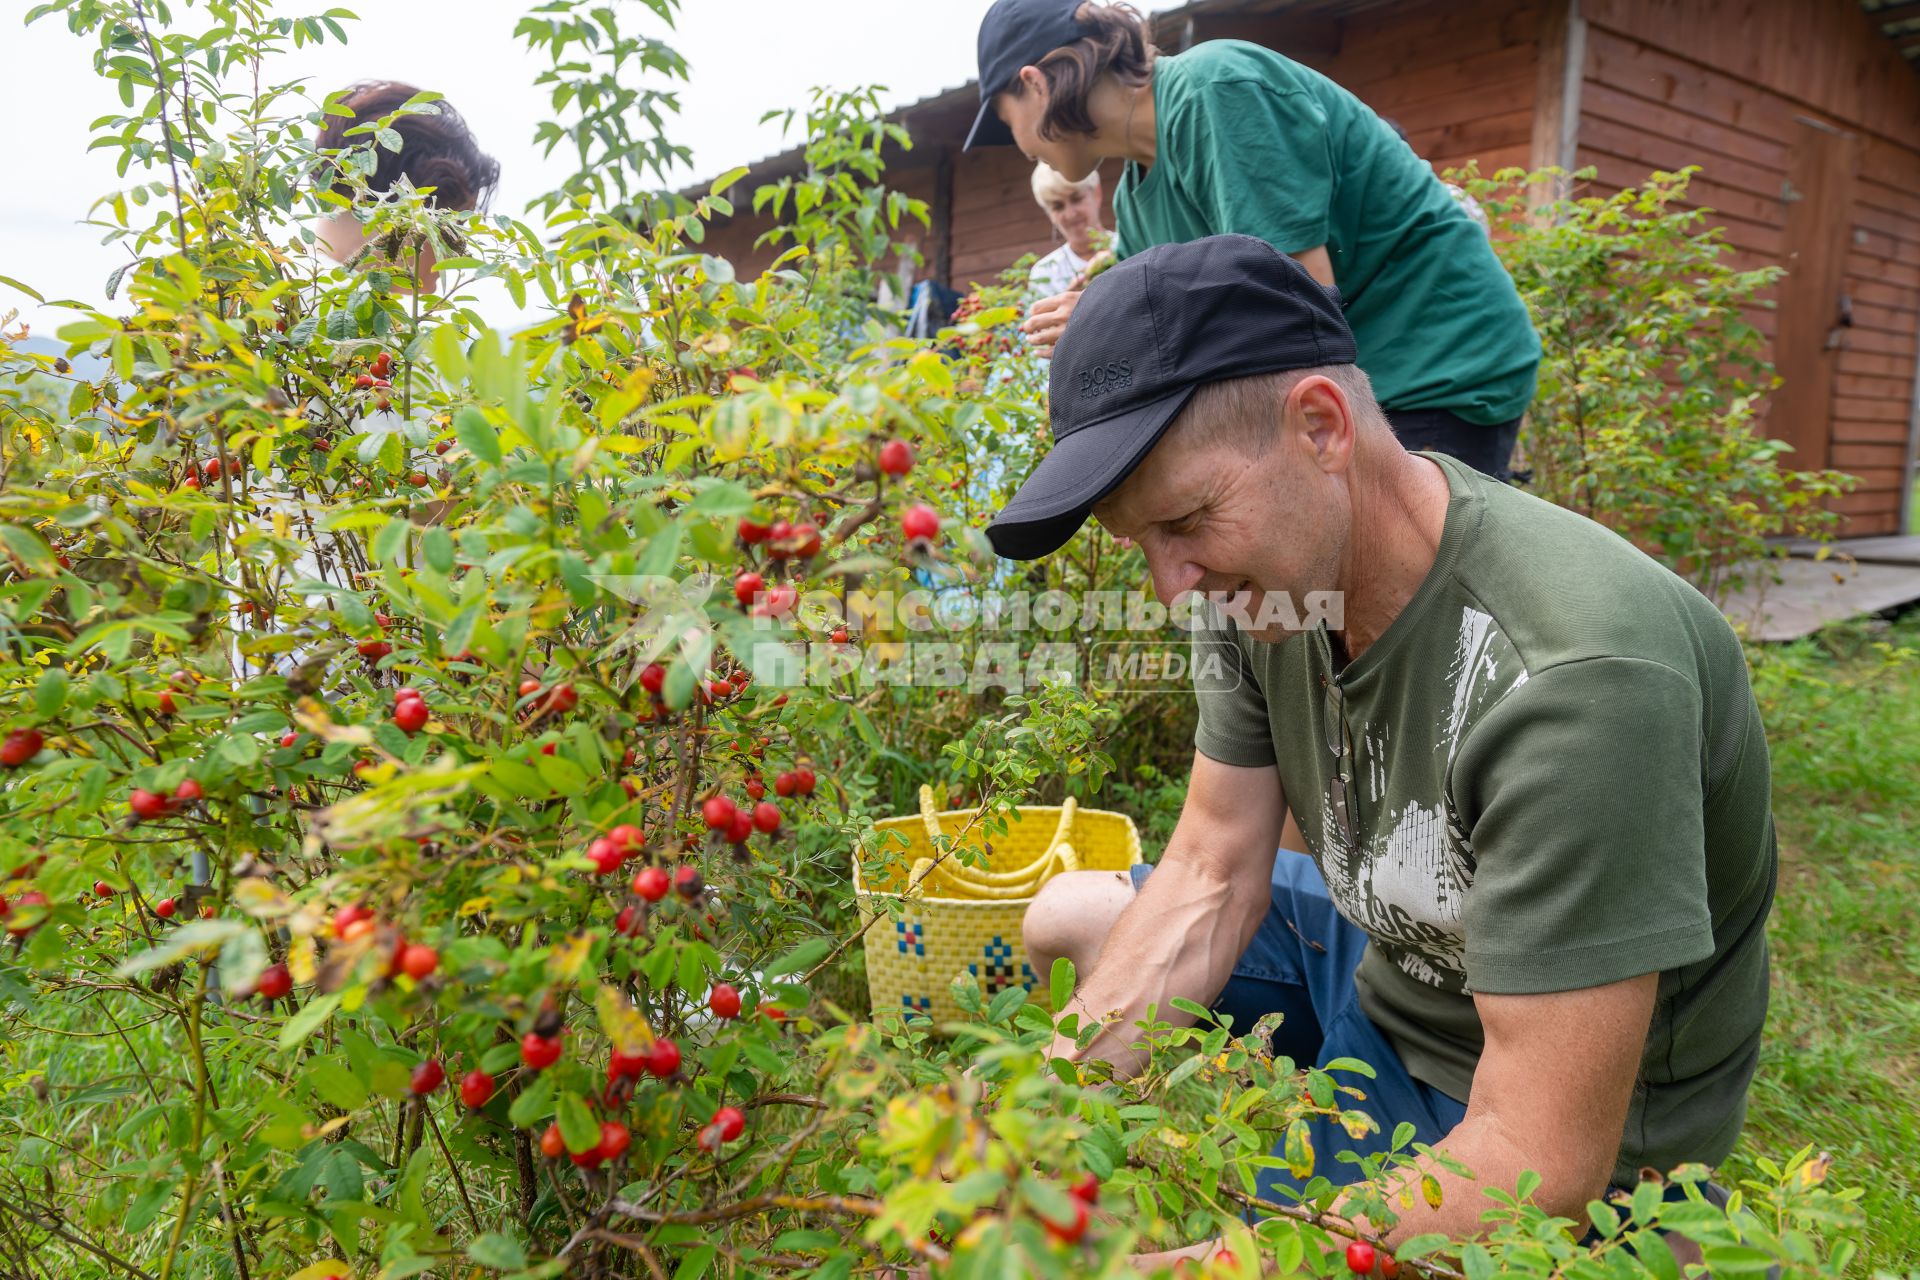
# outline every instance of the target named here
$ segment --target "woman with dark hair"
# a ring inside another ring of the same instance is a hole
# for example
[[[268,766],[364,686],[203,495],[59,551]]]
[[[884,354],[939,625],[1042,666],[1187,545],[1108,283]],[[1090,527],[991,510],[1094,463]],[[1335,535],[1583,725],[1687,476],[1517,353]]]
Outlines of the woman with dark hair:
[[[352,115],[330,115],[314,146],[326,158],[316,172],[316,180],[347,200],[353,200],[356,188],[342,178],[338,154],[353,149],[370,149],[375,168],[366,178],[366,190],[383,196],[403,179],[425,194],[425,203],[438,210],[467,211],[484,208],[499,180],[499,163],[481,150],[461,115],[444,99],[402,111],[422,90],[396,81],[368,81],[353,85],[338,100]],[[324,219],[318,233],[329,256],[344,264],[359,255],[368,242],[362,224],[352,208],[344,208]],[[358,126],[376,124],[391,117],[387,126],[402,139],[398,152],[378,144],[372,131],[349,133]],[[424,290],[435,287],[432,246],[421,246],[414,274]]]
[[[1077,0],[997,0],[981,24],[978,47],[982,104],[967,146],[1012,145],[1075,182],[1111,156],[1126,162],[1114,194],[1117,256],[1227,232],[1258,236],[1300,262],[1321,284],[1337,287],[1376,397],[1404,445],[1448,453],[1491,475],[1505,477],[1520,420],[1533,396],[1540,345],[1524,305],[1485,237],[1436,176],[1373,111],[1337,83],[1271,50],[1235,39],[1203,42],[1179,54],[1159,54],[1140,15],[1127,5]],[[1024,327],[1037,345],[1048,347],[1064,332],[1079,293],[1070,291],[1036,304]]]

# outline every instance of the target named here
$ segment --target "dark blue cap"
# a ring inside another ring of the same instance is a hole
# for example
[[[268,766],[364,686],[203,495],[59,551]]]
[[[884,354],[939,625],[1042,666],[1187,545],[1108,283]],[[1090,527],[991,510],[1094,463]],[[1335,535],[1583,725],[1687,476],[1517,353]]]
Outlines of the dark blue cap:
[[[977,46],[981,107],[962,150],[980,146],[1011,145],[1015,142],[1010,130],[991,108],[993,95],[1010,89],[1022,67],[1036,64],[1050,52],[1093,33],[1092,28],[1081,25],[1074,16],[1085,0],[996,0],[980,23]]]
[[[986,531],[997,554],[1027,561],[1050,553],[1069,541],[1096,503],[1120,486],[1159,441],[1200,385],[1257,374],[1356,363],[1356,346],[1337,291],[1317,283],[1304,267],[1263,240],[1246,235],[1218,235],[1190,242],[1157,246],[1121,262],[1094,279],[1080,297],[1052,357],[1048,394],[1054,444]]]

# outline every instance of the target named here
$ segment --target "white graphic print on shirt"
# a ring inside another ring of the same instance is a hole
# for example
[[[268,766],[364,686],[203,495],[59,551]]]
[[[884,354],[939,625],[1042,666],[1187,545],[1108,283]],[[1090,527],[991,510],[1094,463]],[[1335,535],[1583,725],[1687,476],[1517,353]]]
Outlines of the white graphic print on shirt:
[[[1528,678],[1510,642],[1484,611],[1462,609],[1458,641],[1447,676],[1454,688],[1445,722],[1426,732],[1399,730],[1390,722],[1348,725],[1354,753],[1346,789],[1354,836],[1348,841],[1339,819],[1333,784],[1322,797],[1321,829],[1326,847],[1315,852],[1337,909],[1369,934],[1377,948],[1417,981],[1453,992],[1466,993],[1462,908],[1476,862],[1471,843],[1453,815],[1443,788],[1464,731],[1485,710]],[[1380,810],[1390,769],[1401,790],[1424,796],[1392,813]],[[1322,716],[1341,713],[1337,705],[1322,709]],[[1321,727],[1339,735],[1339,725]]]

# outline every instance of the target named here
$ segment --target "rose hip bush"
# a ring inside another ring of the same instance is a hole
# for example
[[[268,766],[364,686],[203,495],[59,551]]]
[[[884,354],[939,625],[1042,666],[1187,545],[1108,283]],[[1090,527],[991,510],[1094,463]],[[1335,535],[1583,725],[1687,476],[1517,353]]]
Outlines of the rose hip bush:
[[[509,217],[438,213],[411,191],[359,201],[374,247],[345,270],[315,260],[308,223],[342,203],[310,180],[320,160],[361,184],[384,124],[333,158],[311,151],[326,110],[274,78],[286,45],[345,37],[345,12],[285,19],[260,4],[71,0],[32,11],[94,43],[128,110],[94,126],[134,184],[100,202],[95,217],[129,253],[108,312],[71,304],[59,359],[0,344],[0,924],[0,1249],[20,1276],[255,1277],[850,1275],[921,1266],[956,1276],[1127,1274],[1129,1252],[1225,1235],[1207,1274],[1675,1275],[1664,1250],[1631,1251],[1658,1222],[1699,1238],[1716,1270],[1838,1275],[1853,1259],[1857,1211],[1804,1151],[1730,1213],[1696,1202],[1594,1207],[1610,1238],[1585,1246],[1522,1197],[1493,1201],[1486,1243],[1420,1238],[1373,1258],[1320,1185],[1249,1227],[1255,1171],[1275,1160],[1311,1169],[1301,1117],[1325,1111],[1366,1127],[1364,1071],[1305,1071],[1268,1055],[1260,1029],[1149,1027],[1151,1069],[1124,1084],[1044,1059],[1074,978],[1063,964],[1043,991],[957,989],[973,1020],[942,1030],[862,1015],[849,860],[892,856],[871,823],[908,807],[920,781],[962,782],[981,829],[1062,776],[1098,784],[1113,714],[1059,682],[987,706],[858,682],[838,666],[868,640],[848,593],[919,581],[972,589],[995,572],[972,525],[994,433],[1034,434],[1031,397],[994,397],[984,365],[896,337],[857,307],[897,224],[925,212],[881,185],[882,128],[837,117],[874,107],[871,93],[816,98],[808,198],[777,269],[749,282],[699,244],[727,201],[646,194],[677,149],[635,126],[659,117],[679,59],[605,10],[554,0],[522,21],[520,36],[550,54],[555,117],[539,136],[578,149],[579,171],[543,200],[545,234]],[[487,277],[548,317],[511,335],[484,326],[463,291]],[[1354,1207],[1388,1223],[1397,1204],[1376,1193]],[[415,279],[425,247],[438,259],[437,294]]]

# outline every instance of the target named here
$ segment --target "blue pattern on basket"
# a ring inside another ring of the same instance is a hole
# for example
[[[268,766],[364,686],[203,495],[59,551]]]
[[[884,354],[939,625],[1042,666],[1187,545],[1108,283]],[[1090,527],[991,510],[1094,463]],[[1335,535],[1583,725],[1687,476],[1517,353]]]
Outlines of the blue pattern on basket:
[[[968,970],[979,982],[984,991],[992,993],[1017,985],[1032,990],[1036,980],[1030,965],[1023,960],[1018,965],[1019,972],[1017,976],[1012,961],[1014,952],[1012,946],[996,935],[984,949],[985,964],[969,964]]]

